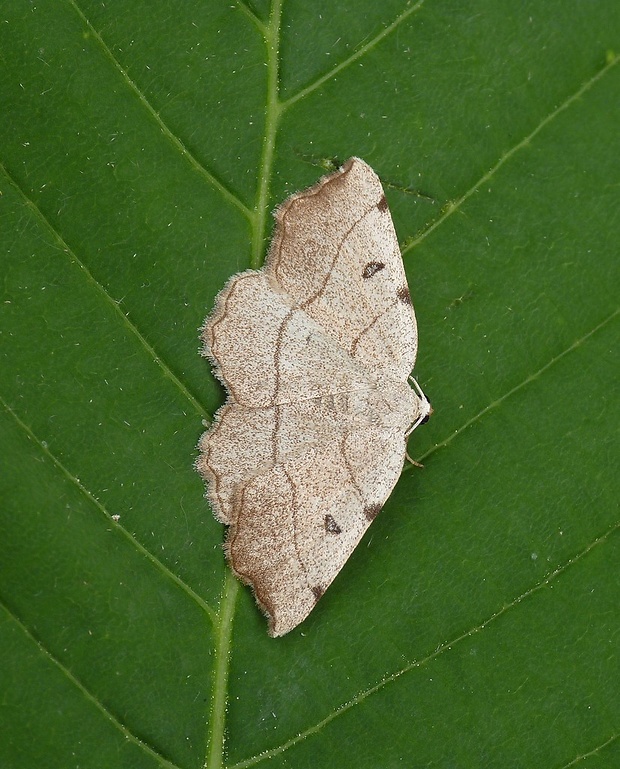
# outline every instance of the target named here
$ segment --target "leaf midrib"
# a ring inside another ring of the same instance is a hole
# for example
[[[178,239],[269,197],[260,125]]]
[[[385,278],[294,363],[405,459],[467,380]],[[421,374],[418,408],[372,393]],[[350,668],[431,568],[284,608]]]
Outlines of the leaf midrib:
[[[287,100],[280,102],[278,90],[278,42],[274,24],[279,28],[281,0],[277,0],[267,29],[275,36],[271,38],[271,97],[268,101],[265,142],[260,169],[260,183],[256,207],[252,211],[219,180],[191,155],[178,137],[173,134],[121,66],[74,0],[70,2],[135,93],[167,137],[179,151],[222,195],[225,200],[234,205],[252,222],[253,240],[252,248],[253,266],[258,266],[264,250],[264,235],[267,221],[269,192],[278,122],[285,109],[307,96],[373,47],[401,21],[422,5],[422,0],[402,14],[378,36],[341,63]],[[234,765],[231,769],[239,769],[281,752],[310,734],[407,671],[423,664],[481,628],[562,573],[618,529],[615,525],[580,553],[482,624],[442,647],[432,655],[393,674],[334,711],[324,719],[295,738],[270,751]],[[539,123],[527,136],[504,153],[497,163],[404,249],[404,254],[421,242],[453,213],[485,183],[517,152],[524,147],[558,115],[580,98],[618,62],[620,57],[615,57]],[[29,206],[37,212],[47,228],[55,235],[64,251],[84,270],[94,284],[116,308],[126,325],[199,413],[203,412],[198,401],[163,362],[146,339],[127,317],[101,284],[96,281],[37,207],[11,179]],[[545,365],[473,417],[442,443],[429,451],[425,456],[448,443],[464,429],[518,390],[542,374],[558,360],[616,317],[616,311]],[[236,590],[224,590],[224,598],[221,602],[218,623],[224,640],[217,668],[229,657]],[[120,527],[140,551],[196,600],[214,622],[214,611],[181,580],[169,570],[133,537]],[[86,488],[53,456],[20,419],[7,403],[2,401],[5,407],[71,481],[111,519],[110,514]],[[212,734],[209,751],[208,766],[223,766],[223,720],[221,720],[221,735]],[[221,696],[227,686],[227,676],[215,676],[221,682],[214,686],[212,702],[222,717],[225,711],[225,698]],[[66,673],[88,698],[97,701],[66,668]],[[127,730],[103,708],[104,713],[114,721],[125,734]],[[154,751],[128,732],[127,735],[149,751]],[[216,749],[216,737],[221,736],[222,751]],[[169,766],[173,765],[157,754],[158,759]],[[35,638],[43,653],[49,654]]]

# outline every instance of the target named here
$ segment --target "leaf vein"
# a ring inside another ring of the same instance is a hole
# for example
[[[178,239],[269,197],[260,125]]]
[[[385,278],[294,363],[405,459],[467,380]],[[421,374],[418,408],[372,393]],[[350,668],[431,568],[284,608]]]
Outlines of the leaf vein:
[[[587,752],[576,757],[567,764],[560,768],[562,769],[568,769],[581,762],[591,756],[597,755],[599,753],[618,739],[619,734],[616,733],[599,745],[593,748]]]
[[[121,532],[132,546],[150,562],[153,566],[170,579],[179,587],[202,609],[209,618],[212,624],[216,624],[217,616],[212,607],[203,599],[186,583],[163,563],[130,533],[114,519],[112,514],[107,509],[94,495],[55,455],[43,441],[39,439],[32,429],[23,421],[0,394],[0,402],[5,409],[13,418],[18,425],[39,448],[53,463],[58,470],[107,518],[109,522]]]
[[[226,201],[234,205],[249,221],[252,217],[252,213],[242,200],[208,169],[192,154],[179,137],[175,135],[148,100],[135,81],[133,80],[82,10],[75,0],[69,0],[71,5],[97,41],[105,55],[117,70],[131,91],[137,96],[139,101],[158,126],[162,133],[181,154],[194,170],[206,179],[209,184],[219,192]]]
[[[463,204],[487,182],[518,152],[525,147],[552,121],[576,102],[612,69],[620,60],[620,56],[616,56],[609,61],[594,75],[582,84],[575,92],[570,95],[557,107],[546,115],[531,132],[506,151],[492,167],[484,174],[464,193],[457,199],[445,206],[442,214],[428,225],[416,236],[409,240],[402,250],[403,256],[426,238],[449,217],[461,208]]]
[[[178,765],[168,760],[148,744],[134,734],[76,677],[33,633],[10,607],[0,598],[0,606],[31,642],[36,646],[43,656],[47,658],[112,725],[119,730],[126,739],[157,760],[160,765],[169,769],[179,769]]]
[[[280,29],[283,0],[274,0],[268,24],[263,30],[267,59],[267,93],[265,119],[265,133],[260,164],[256,206],[252,220],[253,233],[252,252],[252,265],[255,269],[260,265],[266,228],[267,211],[277,131],[281,110],[279,99]],[[239,584],[231,570],[227,569],[222,593],[219,621],[217,628],[213,685],[211,696],[211,713],[205,769],[221,769],[224,762],[226,715],[228,696],[228,682],[232,637],[232,629]]]
[[[264,38],[267,58],[267,87],[265,117],[265,132],[258,177],[257,199],[253,222],[252,267],[259,268],[262,258],[267,220],[269,195],[278,126],[282,112],[279,96],[280,60],[280,29],[282,6],[282,0],[274,0],[273,6],[268,26],[265,30]]]
[[[239,589],[239,581],[229,568],[227,569],[220,606],[220,614],[216,632],[215,664],[214,664],[207,755],[205,762],[205,769],[221,769],[224,759],[227,692],[232,640],[232,628],[237,597]]]
[[[307,96],[326,82],[332,79],[343,70],[358,60],[380,43],[385,38],[391,34],[399,25],[422,6],[425,0],[419,0],[414,5],[401,12],[392,22],[365,44],[359,48],[350,56],[294,95],[282,102],[282,109],[285,110],[294,104]]]
[[[431,653],[422,659],[413,661],[369,687],[335,709],[321,720],[280,745],[232,765],[228,769],[244,769],[281,754],[308,737],[319,732],[331,722],[402,676],[431,662],[463,641],[480,632],[516,606],[551,583],[587,556],[594,548],[602,545],[620,529],[620,521],[618,521],[579,552],[552,571],[531,587],[493,613],[478,625],[462,633],[451,640],[441,644]]]
[[[579,338],[564,350],[557,354],[538,370],[528,376],[522,381],[482,409],[453,432],[445,439],[435,445],[418,459],[421,463],[438,450],[447,446],[460,434],[473,424],[477,422],[490,411],[496,408],[513,395],[537,379],[556,363],[575,350],[591,337],[610,323],[620,314],[620,307],[612,313],[592,329]],[[410,471],[410,467],[406,466],[405,471]]]
[[[63,253],[77,266],[87,279],[112,307],[128,330],[140,343],[165,376],[173,382],[182,394],[193,406],[197,412],[210,421],[212,421],[212,415],[208,414],[197,399],[156,352],[154,348],[122,309],[120,302],[113,298],[103,284],[98,281],[69,245],[34,201],[30,199],[14,177],[9,172],[0,162],[0,169],[20,195],[26,204],[36,215],[55,240]]]
[[[237,0],[237,4],[241,11],[250,19],[261,32],[261,33],[265,34],[266,28],[264,23],[257,14],[251,7],[248,3],[243,0]]]

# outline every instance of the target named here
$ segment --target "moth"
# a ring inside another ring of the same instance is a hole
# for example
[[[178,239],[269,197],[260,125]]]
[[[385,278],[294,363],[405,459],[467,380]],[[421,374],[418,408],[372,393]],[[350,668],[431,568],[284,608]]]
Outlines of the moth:
[[[207,496],[217,519],[229,527],[225,547],[228,562],[239,579],[251,585],[258,603],[268,618],[270,635],[279,636],[289,632],[305,619],[337,575],[390,494],[403,468],[408,435],[431,414],[431,406],[419,387],[408,385],[419,343],[416,321],[393,223],[379,178],[366,162],[354,157],[315,185],[288,198],[277,210],[275,233],[264,267],[235,274],[216,298],[215,307],[201,329],[202,354],[210,360],[229,397],[201,439],[196,467],[208,484]]]

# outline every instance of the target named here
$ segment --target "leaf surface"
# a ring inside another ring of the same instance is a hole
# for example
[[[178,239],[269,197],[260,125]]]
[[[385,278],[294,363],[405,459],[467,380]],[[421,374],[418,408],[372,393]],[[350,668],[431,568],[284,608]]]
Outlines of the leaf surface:
[[[202,2],[9,2],[1,15],[0,201],[3,297],[0,307],[0,547],[0,765],[11,767],[272,767],[613,767],[620,761],[618,434],[617,372],[620,204],[620,8],[617,3],[406,0]],[[403,252],[421,335],[416,375],[436,410],[430,422],[414,433],[408,449],[426,468],[406,468],[387,506],[306,623],[282,639],[271,639],[250,594],[230,577],[221,554],[222,527],[212,518],[192,463],[199,432],[222,402],[223,392],[198,354],[197,329],[229,275],[263,261],[275,205],[353,154],[370,162],[384,182]]]

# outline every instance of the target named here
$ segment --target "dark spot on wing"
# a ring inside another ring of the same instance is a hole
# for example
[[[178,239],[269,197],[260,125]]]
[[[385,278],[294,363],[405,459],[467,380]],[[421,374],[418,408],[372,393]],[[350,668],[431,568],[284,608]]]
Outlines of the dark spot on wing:
[[[410,294],[407,286],[404,286],[397,290],[397,296],[399,300],[405,304],[411,305],[412,303]]]
[[[388,204],[385,195],[383,195],[377,204],[377,207],[380,212],[384,212],[388,210]]]
[[[367,279],[375,275],[376,273],[385,268],[385,264],[383,262],[371,261],[364,268],[362,272],[362,278]]]
[[[332,515],[326,514],[324,519],[324,523],[326,532],[333,534],[340,534],[342,530],[340,526],[336,522]]]
[[[315,586],[311,588],[312,592],[314,595],[317,602],[321,598],[325,591],[323,587],[319,586]]]
[[[376,503],[375,504],[369,505],[364,508],[364,514],[368,521],[373,521],[381,510],[382,506]]]

